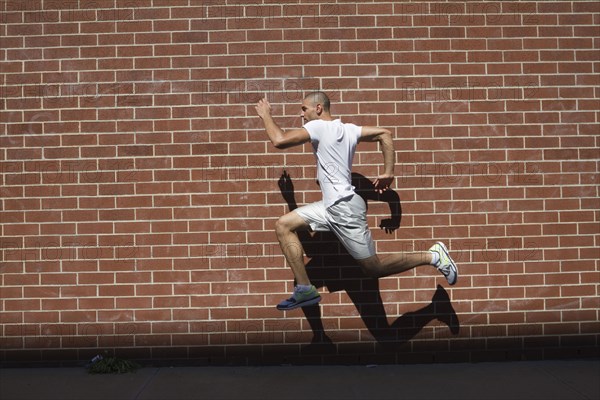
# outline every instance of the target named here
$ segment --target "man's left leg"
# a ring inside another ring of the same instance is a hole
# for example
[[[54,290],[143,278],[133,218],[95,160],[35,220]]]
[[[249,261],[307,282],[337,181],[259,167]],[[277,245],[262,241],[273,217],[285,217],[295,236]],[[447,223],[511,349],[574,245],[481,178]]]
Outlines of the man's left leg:
[[[292,270],[297,284],[304,285],[310,285],[310,281],[308,277],[304,263],[304,250],[296,232],[299,230],[307,230],[311,227],[294,211],[292,211],[279,218],[275,225],[276,234],[282,251],[287,262]]]
[[[276,232],[279,243],[286,260],[294,275],[296,284],[292,296],[277,305],[277,309],[282,310],[290,310],[315,304],[320,302],[321,298],[317,290],[311,283],[306,271],[304,260],[304,250],[297,234],[297,230],[307,230],[311,226],[297,213],[293,211],[281,217],[280,217],[276,224]]]

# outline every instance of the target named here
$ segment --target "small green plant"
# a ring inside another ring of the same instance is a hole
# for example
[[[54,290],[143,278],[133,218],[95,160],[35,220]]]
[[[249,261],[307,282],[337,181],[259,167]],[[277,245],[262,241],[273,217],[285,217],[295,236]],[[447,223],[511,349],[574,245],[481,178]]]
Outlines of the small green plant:
[[[88,368],[88,372],[92,374],[117,374],[133,372],[142,367],[135,362],[121,359],[114,357],[105,357],[98,360],[92,363]]]

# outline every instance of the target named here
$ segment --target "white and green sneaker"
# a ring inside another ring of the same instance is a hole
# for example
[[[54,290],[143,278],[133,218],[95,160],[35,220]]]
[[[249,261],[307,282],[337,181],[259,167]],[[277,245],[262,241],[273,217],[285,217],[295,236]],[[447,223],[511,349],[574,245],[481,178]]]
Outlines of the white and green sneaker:
[[[282,311],[295,309],[295,308],[308,306],[313,305],[321,301],[321,297],[315,287],[311,286],[309,290],[304,291],[300,291],[298,287],[296,287],[293,294],[290,298],[283,301],[277,305],[277,309]]]
[[[438,242],[429,249],[430,252],[435,253],[439,256],[439,260],[434,266],[445,276],[447,280],[450,285],[454,285],[456,282],[458,277],[458,273],[457,268],[455,263],[450,256],[446,247],[442,242]]]

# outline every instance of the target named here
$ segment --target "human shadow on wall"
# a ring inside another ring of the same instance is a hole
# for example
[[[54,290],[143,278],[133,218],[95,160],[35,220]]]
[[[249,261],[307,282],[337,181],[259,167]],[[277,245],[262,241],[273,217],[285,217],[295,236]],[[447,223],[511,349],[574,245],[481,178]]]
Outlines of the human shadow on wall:
[[[459,322],[448,295],[444,288],[438,285],[430,303],[418,310],[404,314],[391,323],[388,322],[379,287],[379,280],[365,275],[332,232],[319,232],[299,231],[298,235],[306,255],[310,260],[305,266],[312,284],[319,288],[326,287],[330,293],[344,290],[355,305],[364,324],[377,343],[387,345],[400,346],[413,338],[428,324],[435,319],[447,324],[452,334],[457,334],[459,330]],[[380,193],[376,192],[373,183],[361,174],[352,173],[352,182],[357,194],[364,198],[366,205],[370,201],[380,201],[388,203],[391,214],[390,218],[382,220],[379,227],[390,234],[400,227],[402,213],[399,195],[393,189]],[[319,304],[302,308],[313,333],[313,338],[309,348],[323,352],[334,351],[335,347],[324,327]],[[298,208],[292,180],[288,173],[284,170],[278,182],[283,197],[288,204],[290,211]]]

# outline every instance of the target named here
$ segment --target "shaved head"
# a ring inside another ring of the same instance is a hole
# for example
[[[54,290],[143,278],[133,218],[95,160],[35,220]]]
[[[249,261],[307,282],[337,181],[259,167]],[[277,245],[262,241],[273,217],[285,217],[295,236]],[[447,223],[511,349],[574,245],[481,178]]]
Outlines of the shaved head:
[[[309,100],[314,105],[321,104],[325,112],[329,112],[330,108],[330,100],[328,96],[323,92],[319,91],[314,91],[316,92],[312,92],[305,96],[304,100]]]

